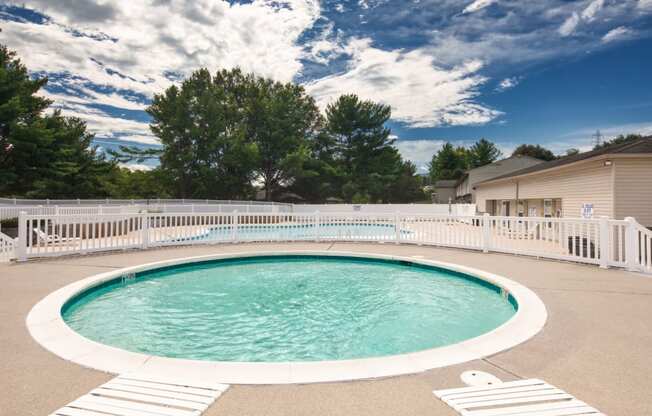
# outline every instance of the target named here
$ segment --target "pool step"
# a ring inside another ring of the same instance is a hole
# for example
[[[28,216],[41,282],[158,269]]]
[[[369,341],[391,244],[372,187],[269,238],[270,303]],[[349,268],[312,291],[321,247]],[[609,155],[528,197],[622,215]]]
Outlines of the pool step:
[[[117,377],[104,384],[58,410],[50,416],[199,416],[230,386],[225,384],[203,384],[195,382],[171,381],[164,381],[141,377],[124,375]]]
[[[572,416],[576,415],[589,416],[606,416],[597,410],[563,391],[549,384],[537,379],[531,379],[480,386],[467,387],[433,391],[434,395],[439,398],[463,416]]]

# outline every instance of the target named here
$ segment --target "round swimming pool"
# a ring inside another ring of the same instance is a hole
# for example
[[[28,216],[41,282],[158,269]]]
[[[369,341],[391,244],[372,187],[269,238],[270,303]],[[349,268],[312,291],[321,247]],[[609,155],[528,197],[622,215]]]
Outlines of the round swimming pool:
[[[497,285],[471,275],[431,265],[389,259],[306,255],[279,256],[275,255],[207,260],[146,270],[120,276],[83,290],[64,303],[61,313],[66,324],[88,339],[130,351],[150,355],[198,360],[247,362],[295,362],[356,359],[409,353],[451,345],[488,333],[508,321],[517,311],[517,300]]]

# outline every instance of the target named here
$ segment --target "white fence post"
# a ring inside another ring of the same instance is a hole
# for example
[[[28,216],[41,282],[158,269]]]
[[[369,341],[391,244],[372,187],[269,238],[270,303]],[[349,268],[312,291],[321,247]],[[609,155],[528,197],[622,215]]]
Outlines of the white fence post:
[[[239,211],[235,210],[232,213],[231,219],[232,229],[232,242],[235,243],[237,242],[238,221],[238,212]]]
[[[18,233],[17,246],[15,247],[16,255],[18,261],[27,261],[27,228],[26,217],[27,213],[24,211],[19,212],[18,225]]]
[[[625,236],[626,234],[625,241],[626,269],[629,271],[638,271],[638,265],[637,258],[638,254],[636,226],[637,224],[634,218],[630,217],[626,217],[625,220],[628,223],[626,229]]]
[[[491,217],[489,213],[484,213],[482,221],[483,232],[482,233],[482,247],[484,253],[488,253],[491,248]]]
[[[320,242],[320,221],[321,221],[320,217],[320,213],[317,209],[314,216],[315,236],[315,240],[316,242]]]
[[[394,222],[395,230],[395,243],[398,244],[400,243],[400,236],[401,232],[400,227],[400,212],[396,211],[395,216]]]
[[[145,213],[141,214],[141,242],[142,248],[146,249],[149,248],[150,239],[149,224],[149,215],[148,213]]]
[[[600,262],[600,268],[608,269],[609,260],[611,249],[611,240],[610,236],[609,227],[608,217],[602,215],[599,220],[600,222],[599,228]]]

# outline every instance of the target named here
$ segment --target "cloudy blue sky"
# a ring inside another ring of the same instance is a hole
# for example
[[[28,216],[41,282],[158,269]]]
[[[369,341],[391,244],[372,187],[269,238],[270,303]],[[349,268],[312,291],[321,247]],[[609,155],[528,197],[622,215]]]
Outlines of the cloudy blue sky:
[[[541,143],[560,153],[571,147],[589,149],[592,135],[598,128],[607,136],[631,132],[652,133],[652,0],[285,0],[224,1],[220,0],[26,0],[15,3],[0,3],[0,42],[17,51],[33,73],[50,77],[45,93],[67,114],[85,118],[102,148],[121,143],[156,146],[144,111],[152,96],[201,66],[212,69],[238,67],[280,80],[300,82],[322,107],[342,93],[350,92],[393,106],[392,129],[402,154],[422,167],[446,139],[464,145],[483,137],[496,141],[506,153],[521,143]]]

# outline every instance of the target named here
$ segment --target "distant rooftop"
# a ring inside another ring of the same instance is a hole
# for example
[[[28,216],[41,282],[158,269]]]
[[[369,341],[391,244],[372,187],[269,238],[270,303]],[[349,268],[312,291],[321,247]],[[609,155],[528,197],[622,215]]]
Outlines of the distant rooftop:
[[[484,170],[494,168],[503,165],[507,161],[514,159],[528,159],[534,162],[543,163],[544,161],[540,159],[527,155],[517,154],[519,155],[514,155],[495,161],[491,163],[474,168],[466,170],[460,179],[457,180],[458,184],[462,182],[466,177],[468,177],[470,172]]]
[[[453,188],[457,186],[458,180],[456,179],[452,179],[450,180],[439,180],[435,182],[435,187],[440,188]]]
[[[551,161],[542,163],[526,168],[493,178],[482,183],[492,182],[498,180],[525,175],[558,167],[594,158],[599,156],[617,154],[652,154],[652,135],[635,140],[629,142],[611,145],[599,149],[567,156]]]

